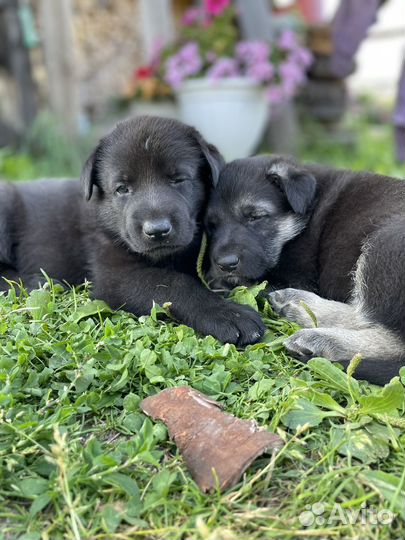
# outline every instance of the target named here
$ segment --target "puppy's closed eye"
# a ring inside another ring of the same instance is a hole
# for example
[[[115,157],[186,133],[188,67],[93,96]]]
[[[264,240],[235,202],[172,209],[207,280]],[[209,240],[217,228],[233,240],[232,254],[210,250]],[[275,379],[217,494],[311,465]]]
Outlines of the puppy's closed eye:
[[[118,196],[124,195],[129,193],[130,192],[130,188],[125,184],[121,184],[117,186],[114,193]]]
[[[246,216],[246,220],[249,222],[254,222],[262,219],[269,216],[267,215],[269,214],[259,213],[253,213]]]
[[[274,213],[274,208],[272,204],[268,202],[268,203],[263,201],[259,206],[253,205],[248,205],[242,209],[242,216],[245,221],[250,222],[258,221],[267,217],[270,217],[271,214]]]
[[[175,176],[170,178],[168,182],[172,185],[177,185],[182,184],[190,180],[190,178],[186,176],[180,175],[179,176]]]

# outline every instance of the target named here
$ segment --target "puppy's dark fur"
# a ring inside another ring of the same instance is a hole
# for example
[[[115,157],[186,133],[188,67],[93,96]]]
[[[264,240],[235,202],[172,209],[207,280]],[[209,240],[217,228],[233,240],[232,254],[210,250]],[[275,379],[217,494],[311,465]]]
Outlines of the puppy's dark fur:
[[[13,280],[22,279],[27,287],[34,288],[38,283],[41,268],[53,278],[73,284],[81,283],[86,277],[93,282],[94,295],[105,300],[114,308],[123,307],[137,315],[149,313],[154,301],[160,304],[171,302],[171,311],[175,318],[204,334],[211,334],[224,341],[243,344],[257,340],[265,329],[259,315],[249,308],[225,301],[203,287],[196,277],[196,260],[201,240],[201,222],[209,190],[217,181],[222,158],[214,147],[206,143],[195,129],[175,121],[151,117],[142,117],[121,123],[112,133],[102,139],[85,164],[80,182],[72,180],[63,181],[49,180],[30,183],[0,184],[0,275]],[[4,290],[8,285],[2,280],[0,286]]]
[[[316,356],[323,356],[346,363],[358,352],[364,357],[356,375],[381,384],[397,374],[405,359],[405,182],[371,173],[357,173],[314,165],[302,166],[289,158],[275,156],[233,161],[223,169],[218,186],[211,196],[206,219],[210,240],[210,267],[209,276],[214,287],[221,288],[267,280],[275,291],[269,295],[274,309],[305,327],[286,341],[286,346],[293,355],[303,360]],[[318,328],[313,328],[313,323],[301,301],[309,306],[318,319]]]

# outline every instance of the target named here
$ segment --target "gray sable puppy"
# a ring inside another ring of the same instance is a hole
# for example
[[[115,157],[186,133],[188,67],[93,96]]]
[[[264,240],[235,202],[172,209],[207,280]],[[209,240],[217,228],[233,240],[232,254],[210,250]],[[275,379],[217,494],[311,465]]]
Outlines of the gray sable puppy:
[[[267,280],[274,291],[268,296],[275,311],[305,327],[286,340],[285,346],[292,355],[304,361],[319,356],[347,364],[356,353],[362,353],[363,359],[356,373],[358,377],[380,384],[385,383],[405,364],[405,181],[370,173],[358,173],[315,165],[300,165],[291,158],[273,156],[235,160],[222,170],[218,186],[212,194],[207,211],[206,224],[209,237],[210,268],[208,275],[213,287],[220,289]],[[310,307],[317,320],[317,328],[302,303]]]
[[[171,302],[171,311],[175,318],[204,334],[211,334],[221,340],[242,345],[256,341],[263,334],[264,326],[259,315],[248,307],[226,301],[205,288],[196,277],[196,260],[201,240],[201,223],[210,189],[216,184],[223,161],[217,150],[206,142],[196,130],[177,121],[153,117],[141,117],[120,123],[112,132],[101,140],[85,164],[81,178],[81,187],[79,180],[47,180],[28,183],[0,183],[0,275],[12,280],[22,279],[27,287],[35,288],[40,280],[42,269],[54,279],[78,285],[86,278],[93,282],[93,295],[104,300],[114,308],[121,307],[137,315],[149,313],[154,301],[160,304]],[[5,290],[9,285],[0,279],[0,290]]]

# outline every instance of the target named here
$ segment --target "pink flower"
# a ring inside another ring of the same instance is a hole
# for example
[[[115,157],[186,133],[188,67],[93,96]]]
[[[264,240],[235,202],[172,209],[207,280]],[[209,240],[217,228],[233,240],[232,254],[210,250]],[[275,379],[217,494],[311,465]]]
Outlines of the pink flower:
[[[202,17],[203,13],[203,11],[199,8],[191,8],[187,10],[186,10],[181,19],[181,24],[184,26],[191,26],[198,22],[198,20]]]
[[[136,70],[134,74],[136,79],[140,79],[141,80],[150,78],[154,75],[154,71],[151,66],[142,66]]]
[[[208,14],[216,16],[220,15],[230,4],[230,0],[204,0],[205,9]]]
[[[237,76],[239,75],[239,71],[237,61],[231,58],[223,57],[217,60],[207,72],[207,76],[213,80],[217,80],[221,78]]]

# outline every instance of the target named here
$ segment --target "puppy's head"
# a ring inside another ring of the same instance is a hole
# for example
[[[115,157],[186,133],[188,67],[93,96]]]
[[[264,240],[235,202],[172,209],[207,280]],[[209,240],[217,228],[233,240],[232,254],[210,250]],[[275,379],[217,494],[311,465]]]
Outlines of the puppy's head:
[[[196,130],[175,120],[144,116],[122,122],[108,135],[102,139],[85,164],[81,178],[87,200],[94,199],[100,227],[117,242],[123,244],[132,251],[154,259],[160,259],[187,248],[195,235],[210,188],[216,184],[223,161],[216,148],[208,144]]]
[[[205,223],[209,238],[210,266],[208,276],[213,288],[231,288],[237,285],[248,285],[263,279],[268,271],[277,265],[284,245],[302,232],[308,221],[315,200],[316,182],[313,176],[291,159],[279,156],[265,157],[257,157],[233,161],[224,167],[221,173],[218,185],[212,194],[207,210]]]

